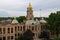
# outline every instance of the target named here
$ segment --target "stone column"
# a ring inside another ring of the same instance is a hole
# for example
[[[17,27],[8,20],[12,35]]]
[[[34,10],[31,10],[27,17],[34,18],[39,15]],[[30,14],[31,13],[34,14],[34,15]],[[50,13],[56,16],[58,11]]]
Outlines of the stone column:
[[[11,33],[11,27],[10,29],[10,35]]]
[[[6,40],[8,39],[6,35]]]
[[[17,27],[17,33],[18,31],[18,25]]]
[[[35,29],[35,25],[34,27],[34,31],[37,31]]]
[[[2,39],[3,40],[3,36]]]
[[[25,32],[27,30],[27,26],[25,24]]]
[[[5,31],[7,35],[7,26],[5,29],[6,31]]]
[[[22,32],[23,30],[23,25],[22,27]]]

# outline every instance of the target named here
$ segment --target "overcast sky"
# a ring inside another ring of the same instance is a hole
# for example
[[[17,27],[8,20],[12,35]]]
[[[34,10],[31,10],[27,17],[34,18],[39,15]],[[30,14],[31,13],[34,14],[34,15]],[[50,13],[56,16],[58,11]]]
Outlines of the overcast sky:
[[[48,17],[48,16],[51,12],[55,12],[60,10],[60,0],[0,0],[0,17],[8,17],[12,16],[10,17],[15,16],[26,16],[27,12],[26,14],[27,7],[30,1],[31,5],[32,3],[33,9],[33,13],[35,17],[38,17],[43,16],[41,17],[45,16],[43,17]],[[41,8],[41,12],[40,10]]]

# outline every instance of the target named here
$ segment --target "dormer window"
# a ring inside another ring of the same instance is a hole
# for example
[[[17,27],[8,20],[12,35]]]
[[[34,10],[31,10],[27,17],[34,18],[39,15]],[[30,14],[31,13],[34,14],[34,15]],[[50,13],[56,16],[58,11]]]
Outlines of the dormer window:
[[[34,25],[34,23],[31,24]]]

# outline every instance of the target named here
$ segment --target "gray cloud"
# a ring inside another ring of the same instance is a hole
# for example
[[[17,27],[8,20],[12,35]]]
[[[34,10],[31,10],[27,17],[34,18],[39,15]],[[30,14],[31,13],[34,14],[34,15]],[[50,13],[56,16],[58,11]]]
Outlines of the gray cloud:
[[[22,16],[23,15],[26,16],[26,9],[29,2],[31,2],[32,6],[33,6],[34,14],[35,16],[38,16],[39,15],[40,16],[40,14],[38,13],[40,13],[40,10],[38,9],[42,9],[42,14],[41,15],[46,16],[44,17],[48,16],[50,13],[50,12],[54,12],[60,10],[60,0],[0,0],[0,13],[2,8],[3,10],[3,12],[7,12],[8,13],[4,15],[7,16],[9,16],[7,14],[9,14],[11,16],[20,16],[18,15]],[[0,14],[2,15],[1,12]],[[38,15],[35,15],[37,14],[38,14]],[[37,13],[35,13],[35,12],[36,12]],[[24,14],[22,14],[22,13],[23,13]],[[44,13],[44,14],[43,15],[43,13]],[[47,14],[48,14],[48,15],[47,15]]]
[[[0,17],[9,17],[10,16],[7,12],[1,11],[0,12]]]

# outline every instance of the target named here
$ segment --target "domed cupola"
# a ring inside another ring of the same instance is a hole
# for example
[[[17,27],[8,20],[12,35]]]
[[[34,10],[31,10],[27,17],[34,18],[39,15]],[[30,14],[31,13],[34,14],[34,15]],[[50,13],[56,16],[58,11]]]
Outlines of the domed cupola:
[[[44,20],[43,16],[42,19],[41,18],[40,23],[48,23]]]
[[[15,19],[17,18],[15,16],[12,22],[12,24],[17,24],[19,22]]]
[[[32,6],[30,2],[29,5],[28,4],[27,8],[32,8]]]

